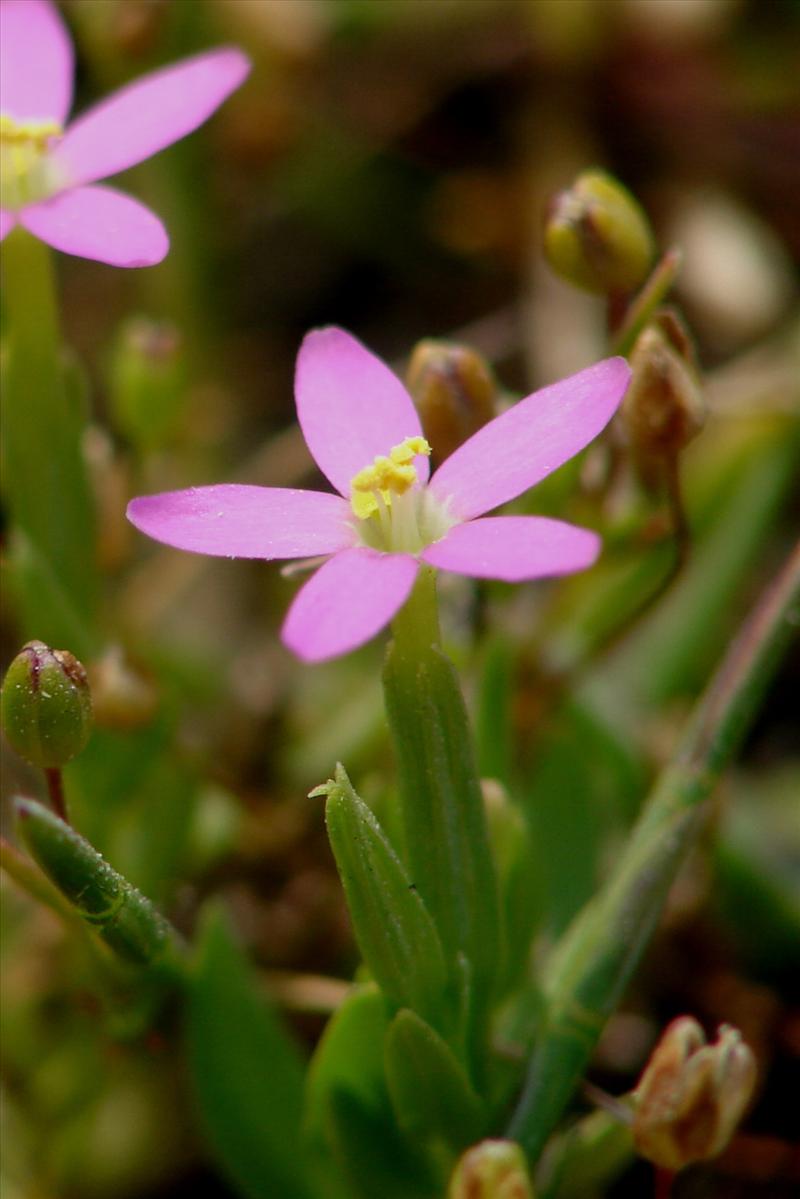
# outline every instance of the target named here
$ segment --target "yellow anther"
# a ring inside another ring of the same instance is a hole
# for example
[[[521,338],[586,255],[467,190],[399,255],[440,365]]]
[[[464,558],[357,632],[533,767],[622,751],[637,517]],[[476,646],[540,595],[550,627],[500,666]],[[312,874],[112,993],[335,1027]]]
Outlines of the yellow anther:
[[[18,121],[3,112],[0,116],[0,147],[2,166],[0,173],[0,207],[15,210],[45,198],[58,189],[56,179],[48,153],[52,142],[63,134],[63,129],[58,123],[48,120]]]
[[[20,122],[15,120],[7,114],[0,114],[0,141],[10,145],[29,145],[40,152],[46,148],[50,140],[63,134],[63,127],[56,122],[47,120]]]
[[[392,448],[390,452],[390,457],[393,462],[399,465],[411,463],[416,455],[430,456],[432,449],[424,437],[418,436],[405,439],[402,443]]]
[[[429,455],[432,450],[423,437],[406,438],[402,443],[391,448],[389,456],[383,455],[376,456],[372,463],[358,472],[351,481],[351,504],[354,514],[360,519],[367,519],[379,509],[379,497],[388,508],[391,504],[392,494],[401,495],[410,489],[417,480],[417,473],[412,461],[416,455]]]

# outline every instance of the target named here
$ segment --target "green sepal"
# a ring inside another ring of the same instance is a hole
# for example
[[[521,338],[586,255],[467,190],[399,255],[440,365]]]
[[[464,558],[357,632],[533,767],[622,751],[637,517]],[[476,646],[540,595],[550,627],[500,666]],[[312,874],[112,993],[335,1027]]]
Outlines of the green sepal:
[[[212,1147],[222,1167],[242,1195],[255,1199],[280,1195],[282,1199],[307,1199],[318,1191],[310,1185],[300,1134],[303,1096],[303,1065],[301,1055],[268,1002],[261,984],[230,932],[222,911],[212,908],[205,912],[193,961],[187,977],[186,1038],[191,1083]]]
[[[102,938],[119,957],[138,966],[176,965],[180,951],[178,936],[147,898],[111,867],[93,847],[67,824],[38,802],[27,799],[17,799],[15,805],[22,837],[33,858],[80,915]]]
[[[399,1007],[411,1007],[440,1029],[445,1024],[447,972],[440,939],[427,907],[369,807],[357,796],[342,766],[337,766],[336,777],[311,794],[326,794],[326,819],[330,842],[345,891],[358,945],[368,968],[389,1000]]]
[[[486,1129],[486,1110],[472,1087],[463,1068],[449,1047],[433,1028],[412,1011],[403,1008],[395,1017],[386,1035],[385,1056],[387,1083],[399,1124],[408,1135],[423,1141],[443,1141],[453,1150],[462,1149],[480,1137]]]

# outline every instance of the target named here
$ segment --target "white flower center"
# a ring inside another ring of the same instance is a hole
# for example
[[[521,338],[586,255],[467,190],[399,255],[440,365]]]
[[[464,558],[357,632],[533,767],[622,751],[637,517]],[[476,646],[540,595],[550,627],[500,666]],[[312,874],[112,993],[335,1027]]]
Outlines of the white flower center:
[[[384,552],[407,553],[415,554],[444,535],[454,522],[442,504],[424,487],[418,486],[418,474],[412,460],[419,455],[429,455],[432,450],[423,437],[410,437],[391,449],[388,456],[378,456],[351,479],[351,505],[356,521],[357,531],[362,544]]]
[[[34,121],[20,122],[5,114],[0,114],[0,207],[14,211],[47,198],[59,190],[61,185],[50,158],[50,152],[63,133],[62,127],[54,121]]]

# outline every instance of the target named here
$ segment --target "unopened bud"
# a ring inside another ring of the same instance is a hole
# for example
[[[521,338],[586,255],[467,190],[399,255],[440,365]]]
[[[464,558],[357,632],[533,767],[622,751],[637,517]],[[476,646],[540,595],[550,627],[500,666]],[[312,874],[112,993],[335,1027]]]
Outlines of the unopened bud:
[[[69,651],[53,650],[40,641],[31,641],[25,645],[9,667],[2,688],[2,726],[8,740],[20,756],[35,765],[47,769],[61,767],[83,749],[87,742],[92,729],[92,704],[85,668]]]
[[[151,449],[160,447],[172,433],[179,418],[185,392],[185,365],[180,334],[173,326],[138,317],[125,322],[121,328],[110,362],[109,395],[112,414],[118,429],[141,449]]]
[[[682,326],[671,312],[665,312],[639,335],[630,356],[632,376],[621,407],[621,416],[637,463],[647,477],[657,461],[673,458],[696,436],[704,424],[705,410],[701,387],[688,338]]]
[[[425,436],[439,462],[447,457],[480,428],[495,416],[496,385],[490,367],[482,356],[469,347],[443,341],[426,339],[416,344],[407,373],[408,386],[419,412]]]
[[[448,1191],[448,1199],[535,1199],[523,1151],[515,1142],[503,1140],[485,1140],[466,1151],[460,1159],[451,1178]]]
[[[573,285],[592,292],[607,294],[631,291],[644,281],[655,254],[655,239],[644,211],[628,190],[612,176],[600,170],[590,170],[579,175],[572,187],[551,197],[545,217],[544,242],[545,257],[554,271]]]
[[[681,1017],[669,1025],[652,1055],[634,1092],[635,1106],[633,1134],[638,1153],[665,1169],[676,1171],[694,1162],[714,1157],[726,1147],[753,1094],[757,1073],[754,1055],[734,1027],[720,1025],[717,1042],[708,1045],[700,1025],[691,1017]]]

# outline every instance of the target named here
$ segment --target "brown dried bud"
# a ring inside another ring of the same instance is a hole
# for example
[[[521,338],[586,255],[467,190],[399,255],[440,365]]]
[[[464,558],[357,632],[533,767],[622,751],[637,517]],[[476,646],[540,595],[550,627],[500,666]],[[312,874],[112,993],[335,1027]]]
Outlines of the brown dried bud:
[[[523,1151],[515,1142],[503,1140],[484,1140],[471,1148],[462,1155],[451,1178],[446,1199],[534,1199],[534,1192],[531,1184]]]
[[[606,294],[632,291],[645,279],[655,254],[655,240],[645,213],[631,193],[617,180],[606,172],[594,169],[581,173],[570,188],[553,196],[549,202],[545,218],[544,237],[544,254],[553,270],[575,286],[595,293]]]
[[[483,357],[469,347],[443,341],[426,339],[416,344],[407,373],[407,382],[419,412],[424,434],[438,462],[447,457],[495,415],[496,385],[490,368]]]
[[[694,1162],[714,1157],[726,1147],[753,1094],[757,1073],[754,1055],[734,1027],[720,1025],[717,1042],[708,1045],[700,1025],[692,1017],[680,1017],[668,1026],[647,1064],[634,1093],[636,1106],[633,1123],[633,1135],[637,1150],[645,1158],[666,1169],[676,1171]]]
[[[672,312],[667,309],[639,335],[630,357],[632,377],[621,407],[621,416],[636,460],[645,477],[651,474],[654,465],[661,461],[674,458],[699,432],[704,422],[705,410],[700,383],[695,367],[690,343],[683,327]]]

